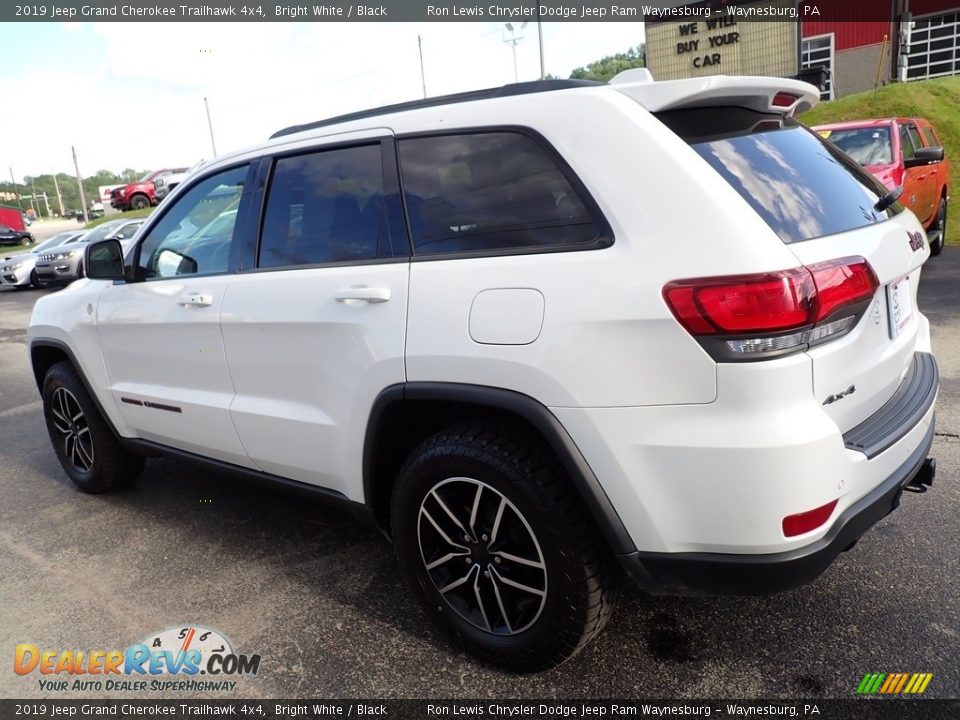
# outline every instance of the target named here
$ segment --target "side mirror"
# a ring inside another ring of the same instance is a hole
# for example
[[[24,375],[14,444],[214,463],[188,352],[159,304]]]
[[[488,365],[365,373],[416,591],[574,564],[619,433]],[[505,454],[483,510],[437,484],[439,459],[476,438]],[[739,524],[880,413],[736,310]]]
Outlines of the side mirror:
[[[915,155],[911,158],[904,161],[904,167],[907,168],[922,166],[943,161],[945,156],[944,147],[926,147],[917,149]]]
[[[94,279],[121,280],[125,279],[122,247],[117,239],[107,239],[93,243],[86,248],[85,253],[84,265],[87,277]]]

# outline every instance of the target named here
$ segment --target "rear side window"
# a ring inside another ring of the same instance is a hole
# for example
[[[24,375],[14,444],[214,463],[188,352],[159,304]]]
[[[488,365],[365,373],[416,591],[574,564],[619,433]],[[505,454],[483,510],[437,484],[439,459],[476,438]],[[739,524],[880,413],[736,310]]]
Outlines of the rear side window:
[[[383,213],[383,178],[380,144],[340,148],[280,159],[276,161],[267,201],[260,246],[259,266],[265,268],[369,260],[378,257]]]
[[[697,153],[740,194],[785,243],[793,243],[852,230],[886,220],[903,209],[898,202],[881,212],[873,207],[887,191],[847,155],[793,119],[731,107],[671,111],[658,114],[659,119],[690,144]]]
[[[547,250],[592,245],[604,234],[586,203],[545,148],[529,136],[516,132],[480,132],[476,133],[402,139],[398,142],[402,181],[411,228],[415,254],[480,253],[502,251]]]

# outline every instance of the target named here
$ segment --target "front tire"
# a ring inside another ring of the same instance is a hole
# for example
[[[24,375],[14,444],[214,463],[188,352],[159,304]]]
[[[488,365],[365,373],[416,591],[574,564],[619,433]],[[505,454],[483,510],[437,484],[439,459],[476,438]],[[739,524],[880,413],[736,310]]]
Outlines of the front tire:
[[[474,421],[446,430],[426,440],[413,451],[401,470],[393,494],[391,518],[397,555],[408,582],[427,612],[479,659],[513,671],[530,672],[552,668],[573,656],[601,631],[612,612],[619,589],[619,575],[612,558],[562,468],[542,440],[514,423]]]
[[[38,274],[35,269],[31,271],[30,278],[30,286],[34,288],[40,289],[45,288],[47,284],[39,280]]]
[[[132,197],[130,201],[130,208],[134,210],[139,210],[148,207],[150,203],[149,199],[145,195],[137,194]]]
[[[88,493],[102,493],[122,487],[137,477],[143,469],[144,459],[125,450],[106,423],[73,366],[65,361],[54,365],[47,371],[43,386],[43,408],[49,435],[59,461],[67,474],[79,489]]]

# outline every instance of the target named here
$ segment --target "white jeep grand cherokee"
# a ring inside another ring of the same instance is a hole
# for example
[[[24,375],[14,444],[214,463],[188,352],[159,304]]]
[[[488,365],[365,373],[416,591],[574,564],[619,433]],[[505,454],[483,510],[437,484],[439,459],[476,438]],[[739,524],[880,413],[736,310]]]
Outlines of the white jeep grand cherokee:
[[[855,163],[792,118],[819,97],[813,86],[779,78],[719,77],[658,83],[634,70],[605,85],[576,81],[536,82],[388,107],[282,130],[260,146],[209,161],[149,218],[124,266],[119,243],[104,240],[87,248],[87,278],[35,303],[28,345],[52,443],[66,472],[84,492],[103,492],[134,479],[147,455],[167,454],[324,496],[371,520],[392,536],[403,573],[428,614],[449,628],[476,656],[519,671],[549,667],[573,655],[601,629],[613,606],[620,569],[649,591],[774,592],[809,582],[898,503],[904,488],[922,489],[933,480],[931,448],[938,378],[926,318],[916,309],[917,284],[929,251],[917,219]]]

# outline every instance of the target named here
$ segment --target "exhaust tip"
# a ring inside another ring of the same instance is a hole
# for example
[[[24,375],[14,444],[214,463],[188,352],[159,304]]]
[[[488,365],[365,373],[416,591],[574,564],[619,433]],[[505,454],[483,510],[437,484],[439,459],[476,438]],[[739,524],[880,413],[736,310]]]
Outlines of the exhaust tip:
[[[937,462],[935,458],[927,458],[922,464],[919,470],[909,482],[905,489],[915,492],[925,492],[928,488],[932,487],[936,474]]]

